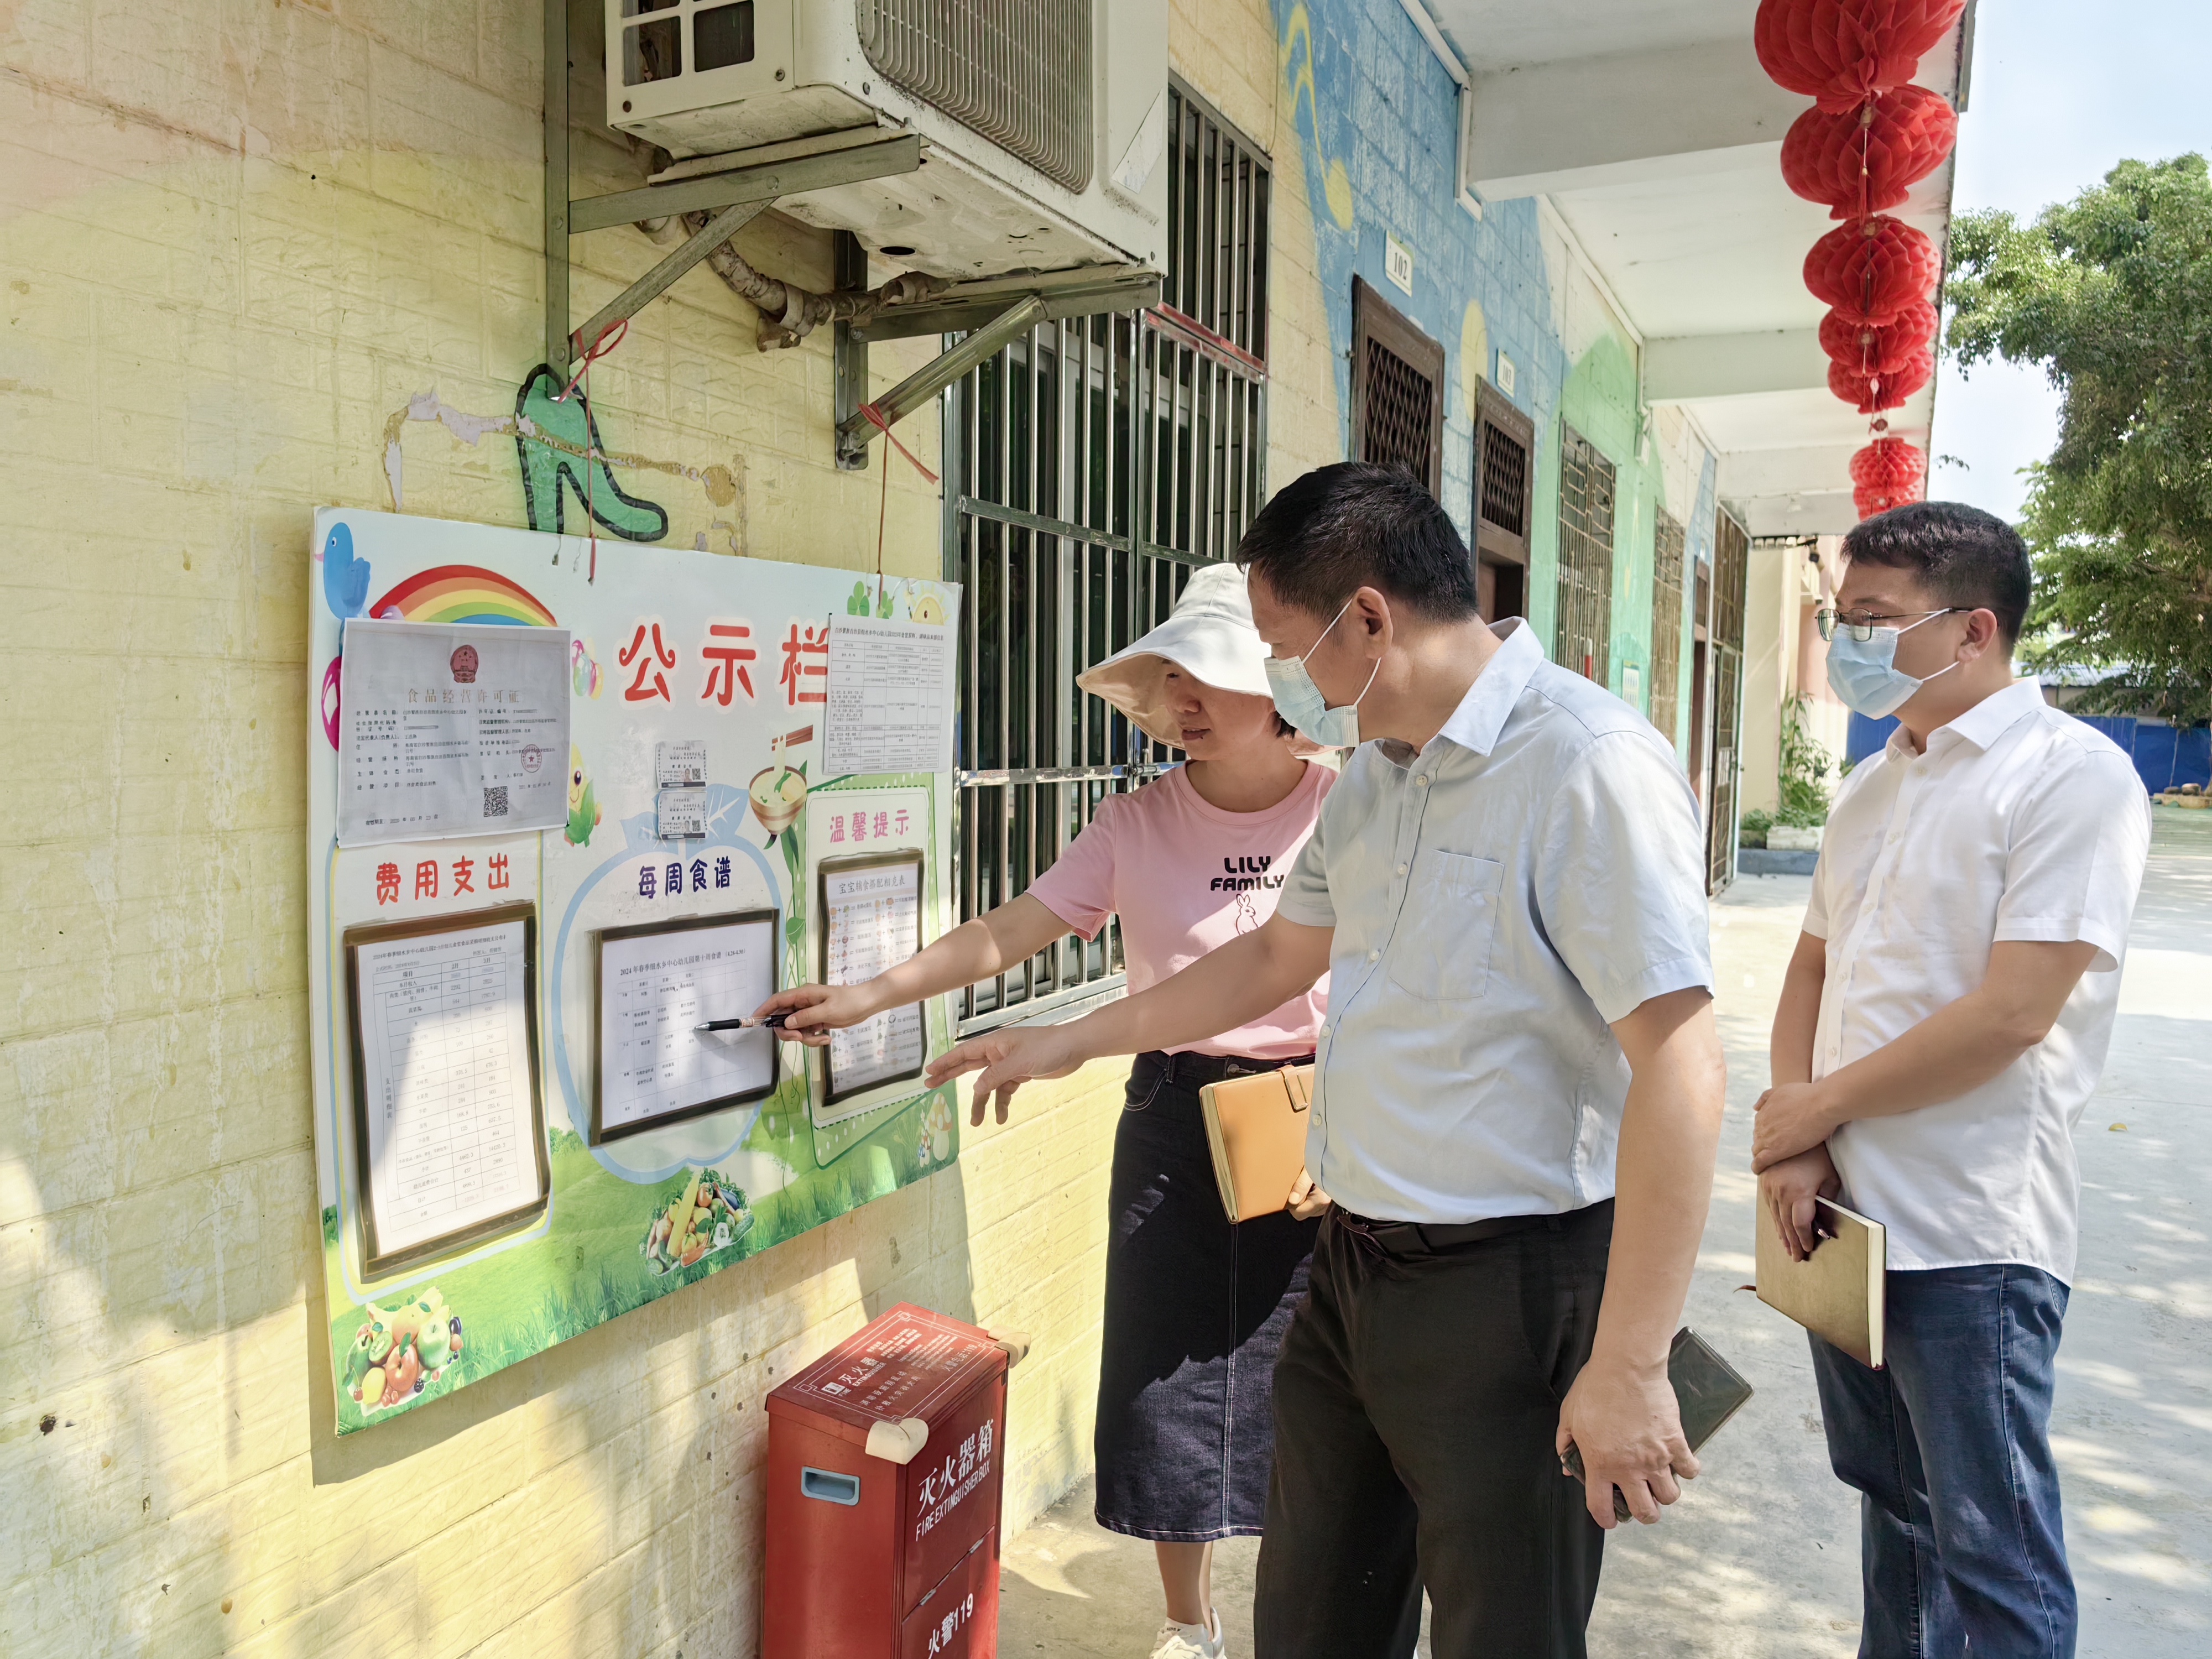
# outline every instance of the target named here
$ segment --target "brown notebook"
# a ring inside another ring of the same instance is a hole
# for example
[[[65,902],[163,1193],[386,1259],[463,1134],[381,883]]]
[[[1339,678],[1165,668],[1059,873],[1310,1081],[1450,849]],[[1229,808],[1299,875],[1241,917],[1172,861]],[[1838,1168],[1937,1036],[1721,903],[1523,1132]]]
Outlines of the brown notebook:
[[[1759,1298],[1871,1368],[1884,1364],[1886,1231],[1881,1224],[1826,1199],[1818,1200],[1817,1225],[1825,1235],[1810,1256],[1802,1262],[1791,1260],[1771,1209],[1760,1203],[1756,1245],[1756,1289]]]
[[[1218,1186],[1229,1218],[1236,1223],[1285,1209],[1304,1164],[1314,1067],[1309,1064],[1205,1085],[1200,1093]]]

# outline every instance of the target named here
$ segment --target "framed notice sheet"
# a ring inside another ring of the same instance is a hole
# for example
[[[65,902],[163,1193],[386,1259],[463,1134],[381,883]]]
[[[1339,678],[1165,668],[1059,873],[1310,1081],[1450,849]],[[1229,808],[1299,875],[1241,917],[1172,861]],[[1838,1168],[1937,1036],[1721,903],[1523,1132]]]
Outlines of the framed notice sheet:
[[[921,949],[923,854],[918,849],[824,860],[818,867],[823,983],[834,986],[861,982],[908,960]],[[920,1001],[886,1011],[863,1023],[833,1033],[824,1050],[825,1105],[890,1083],[921,1077],[926,1057],[924,1006]]]
[[[364,1273],[371,1279],[513,1229],[544,1212],[550,1182],[538,1066],[535,906],[520,903],[411,921],[351,928],[343,934],[354,1079],[356,1172],[363,1235]]]
[[[566,819],[571,705],[570,635],[553,627],[424,623],[356,619],[345,623],[341,674],[337,837],[343,847],[561,828]]]
[[[775,990],[781,928],[778,911],[764,908],[600,930],[595,936],[596,1014],[591,1140],[599,1144],[766,1097],[779,1081],[779,1052],[775,1033],[768,1029],[702,1032],[696,1028],[707,1022],[748,1016]]]

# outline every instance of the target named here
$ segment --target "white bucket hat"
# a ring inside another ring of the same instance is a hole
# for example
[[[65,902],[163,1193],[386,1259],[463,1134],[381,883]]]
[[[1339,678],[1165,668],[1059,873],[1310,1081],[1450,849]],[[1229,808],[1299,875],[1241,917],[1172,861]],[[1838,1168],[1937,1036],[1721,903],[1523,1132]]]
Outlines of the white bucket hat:
[[[1168,706],[1164,678],[1170,665],[1214,689],[1263,697],[1272,696],[1263,664],[1268,651],[1255,627],[1243,570],[1232,563],[1203,565],[1194,572],[1169,619],[1120,652],[1078,676],[1078,686],[1121,709],[1149,736],[1171,746],[1180,746],[1181,721]]]

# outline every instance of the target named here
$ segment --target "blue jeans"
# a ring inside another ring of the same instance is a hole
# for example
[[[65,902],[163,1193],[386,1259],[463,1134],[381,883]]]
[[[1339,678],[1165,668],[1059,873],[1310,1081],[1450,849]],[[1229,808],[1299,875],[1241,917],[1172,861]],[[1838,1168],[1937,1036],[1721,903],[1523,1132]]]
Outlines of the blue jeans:
[[[1887,1273],[1886,1369],[1872,1371],[1816,1336],[1810,1340],[1832,1464],[1837,1477],[1862,1493],[1863,1659],[2070,1659],[2075,1650],[2077,1602],[2063,1546],[2059,1486],[2048,1435],[2056,1358],[2069,1288],[2045,1272],[2016,1263]]]

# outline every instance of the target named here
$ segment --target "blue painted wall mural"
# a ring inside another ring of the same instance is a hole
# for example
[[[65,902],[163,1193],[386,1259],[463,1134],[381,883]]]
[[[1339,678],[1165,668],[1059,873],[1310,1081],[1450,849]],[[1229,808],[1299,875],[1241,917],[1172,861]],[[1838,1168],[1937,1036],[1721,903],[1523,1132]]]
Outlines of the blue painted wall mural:
[[[1352,277],[1361,276],[1447,350],[1443,501],[1464,533],[1471,528],[1472,386],[1495,373],[1495,354],[1502,349],[1516,367],[1514,401],[1536,420],[1540,447],[1547,448],[1568,360],[1550,320],[1552,303],[1534,201],[1494,204],[1479,222],[1455,199],[1458,89],[1396,0],[1277,0],[1280,72],[1304,153],[1342,420],[1349,417]],[[1393,288],[1386,276],[1386,238],[1394,234],[1415,255],[1412,295]]]
[[[1397,0],[1274,0],[1281,96],[1300,143],[1342,422],[1349,422],[1352,278],[1360,276],[1445,349],[1447,366],[1442,498],[1462,533],[1471,532],[1474,386],[1495,377],[1500,351],[1514,364],[1513,401],[1534,421],[1536,446],[1527,610],[1533,627],[1549,648],[1555,607],[1559,421],[1563,416],[1615,464],[1617,495],[1612,689],[1621,690],[1623,665],[1650,662],[1652,559],[1657,509],[1663,507],[1686,526],[1688,560],[1711,556],[1716,504],[1714,462],[1708,453],[1691,459],[1684,501],[1668,501],[1663,465],[1652,447],[1632,343],[1602,325],[1571,355],[1559,324],[1570,272],[1553,269],[1539,206],[1532,198],[1488,204],[1479,220],[1455,197],[1459,89]],[[1410,296],[1388,281],[1386,244],[1393,234],[1414,255]],[[1690,651],[1682,651],[1678,748],[1687,753]]]

